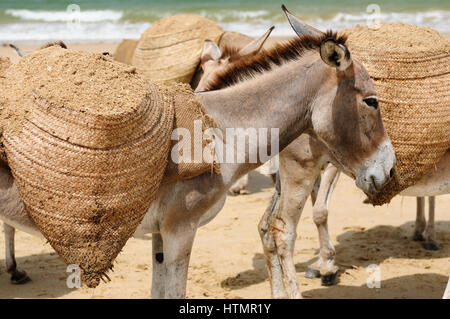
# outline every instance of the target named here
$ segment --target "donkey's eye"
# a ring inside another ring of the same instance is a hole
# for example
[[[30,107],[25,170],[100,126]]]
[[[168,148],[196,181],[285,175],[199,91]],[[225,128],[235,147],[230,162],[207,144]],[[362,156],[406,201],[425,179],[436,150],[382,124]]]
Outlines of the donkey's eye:
[[[366,98],[362,100],[369,106],[374,108],[375,109],[379,108],[378,107],[378,100],[376,98],[370,97],[371,98]]]

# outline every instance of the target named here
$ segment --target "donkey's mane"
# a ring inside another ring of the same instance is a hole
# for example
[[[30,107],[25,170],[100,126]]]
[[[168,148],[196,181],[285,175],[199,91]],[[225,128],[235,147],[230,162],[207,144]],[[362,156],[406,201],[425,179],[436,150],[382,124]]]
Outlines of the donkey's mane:
[[[275,67],[296,59],[300,58],[305,52],[319,49],[323,41],[330,39],[340,44],[345,45],[347,38],[346,36],[338,36],[336,32],[328,31],[324,34],[319,36],[304,35],[301,37],[297,37],[285,43],[281,43],[269,50],[261,50],[258,54],[241,57],[237,55],[239,50],[235,47],[225,46],[222,51],[222,58],[229,57],[230,63],[226,69],[216,75],[208,84],[208,91],[216,90],[225,88],[241,82],[246,79],[253,78],[254,76],[268,71]]]
[[[222,53],[220,59],[229,58],[231,59],[228,61],[231,61],[238,56],[238,54],[240,50],[240,48],[232,45],[227,44],[221,48]]]
[[[59,40],[58,41],[50,42],[47,43],[39,48],[39,49],[43,49],[54,46],[59,46],[64,49],[67,49],[67,47],[65,43],[63,41]]]

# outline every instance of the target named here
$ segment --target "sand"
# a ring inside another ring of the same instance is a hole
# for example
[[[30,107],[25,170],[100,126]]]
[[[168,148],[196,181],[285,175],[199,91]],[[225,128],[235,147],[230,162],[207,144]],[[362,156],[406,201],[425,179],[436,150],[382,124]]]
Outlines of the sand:
[[[11,65],[11,63],[9,58],[5,58],[1,56],[0,57],[0,77],[3,77],[4,75],[4,74]]]
[[[18,93],[14,94],[19,97],[25,83],[28,87],[28,91],[34,91],[38,95],[46,99],[50,103],[82,112],[88,112],[92,114],[111,115],[118,115],[128,112],[133,112],[142,102],[146,97],[146,82],[136,74],[136,68],[119,63],[115,63],[109,56],[105,56],[99,53],[93,54],[82,51],[68,50],[55,45],[38,51],[24,57],[6,72],[6,81],[10,83],[23,82],[22,86],[16,84]],[[24,95],[30,93],[25,91]]]
[[[436,229],[440,250],[436,252],[425,251],[420,244],[411,240],[415,215],[415,197],[395,197],[389,206],[373,207],[362,203],[364,196],[354,185],[352,180],[344,175],[339,181],[330,205],[329,229],[337,252],[337,263],[341,271],[338,285],[331,287],[322,287],[319,279],[307,279],[303,277],[307,266],[316,260],[318,251],[317,233],[311,217],[311,206],[308,200],[299,224],[294,259],[303,297],[308,298],[441,298],[450,274],[450,195],[441,196],[436,199]],[[199,230],[194,244],[189,271],[187,298],[270,298],[270,287],[257,228],[257,224],[271,196],[271,184],[270,179],[253,171],[250,177],[250,195],[228,197],[225,207],[213,221]],[[0,270],[0,298],[149,298],[151,278],[151,235],[130,239],[116,260],[110,283],[101,285],[95,289],[86,288],[70,289],[66,287],[66,266],[44,240],[19,231],[16,234],[16,256],[19,267],[26,270],[32,281],[22,286],[11,285],[2,260]],[[367,289],[366,282],[369,275],[365,268],[371,264],[378,264],[381,270],[381,289]]]
[[[312,221],[310,200],[306,205],[299,224],[294,259],[302,293],[304,298],[441,298],[450,274],[450,194],[436,198],[436,229],[440,250],[436,252],[425,251],[420,244],[411,240],[414,225],[416,200],[412,197],[395,197],[389,205],[374,208],[361,202],[366,198],[350,178],[343,176],[339,181],[330,204],[329,231],[337,252],[337,263],[341,271],[338,285],[330,287],[322,287],[319,279],[307,279],[303,277],[307,266],[316,260],[318,251],[317,231]],[[224,208],[214,220],[199,230],[194,244],[189,271],[187,293],[187,298],[270,298],[270,287],[263,254],[257,229],[257,225],[270,199],[272,192],[270,179],[252,171],[250,178],[249,195],[228,198]],[[4,264],[4,254],[0,258],[0,298],[149,298],[151,281],[151,235],[130,239],[116,260],[114,273],[110,275],[112,282],[104,284],[95,289],[88,288],[70,289],[66,287],[66,266],[45,240],[17,231],[16,236],[16,255],[18,267],[26,270],[32,281],[22,286],[11,285]],[[369,274],[365,268],[371,264],[378,264],[381,270],[381,289],[370,289],[365,285]],[[69,44],[70,48],[87,50],[91,52],[114,51],[116,44]],[[10,57],[13,62],[18,60],[11,48],[0,47],[0,55]],[[21,48],[27,51],[39,46]],[[3,236],[0,241],[4,245]]]

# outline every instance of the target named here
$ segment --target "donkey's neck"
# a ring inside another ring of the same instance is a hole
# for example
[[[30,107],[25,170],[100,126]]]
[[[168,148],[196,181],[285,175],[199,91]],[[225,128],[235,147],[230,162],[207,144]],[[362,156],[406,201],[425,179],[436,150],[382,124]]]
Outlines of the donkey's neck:
[[[323,63],[318,63],[318,55],[310,53],[300,59],[286,63],[280,66],[230,87],[216,91],[197,94],[198,99],[214,119],[222,132],[226,137],[226,130],[235,128],[252,129],[267,128],[269,132],[273,128],[279,129],[279,152],[310,127],[311,123],[311,108],[323,79]],[[262,164],[258,159],[257,163],[249,163],[249,154],[252,150],[259,154],[259,143],[250,143],[246,140],[246,163],[221,163],[221,172],[229,172],[232,180],[250,171]],[[276,155],[276,148],[272,152],[271,137],[267,136],[267,154],[272,156]]]

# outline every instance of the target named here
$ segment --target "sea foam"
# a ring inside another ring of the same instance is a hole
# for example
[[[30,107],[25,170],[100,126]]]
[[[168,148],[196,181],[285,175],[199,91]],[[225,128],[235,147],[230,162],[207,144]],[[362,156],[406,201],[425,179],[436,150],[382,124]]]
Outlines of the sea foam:
[[[16,18],[15,22],[0,24],[0,41],[15,41],[28,43],[57,40],[63,40],[69,42],[118,41],[124,38],[139,38],[142,32],[149,26],[154,18],[147,21],[138,20],[132,22],[128,19],[131,14],[116,10],[88,10],[77,13],[62,11],[34,11],[23,9],[18,10],[8,9],[5,14]],[[276,26],[271,36],[289,37],[295,35],[282,13],[273,15],[268,11],[263,10],[247,11],[241,11],[220,9],[216,11],[199,11],[198,13],[216,21],[226,30],[240,32],[254,37],[262,35],[272,24]],[[431,27],[441,32],[450,32],[450,11],[440,10],[410,13],[400,12],[382,12],[379,16],[381,22],[401,22]],[[321,30],[331,29],[336,30],[367,23],[370,14],[363,13],[337,13],[327,19],[311,16],[302,18],[308,23]],[[164,11],[163,17],[172,14]],[[153,17],[158,16],[158,12],[152,12]],[[73,24],[74,20],[79,20],[79,24]]]
[[[34,21],[51,22],[62,22],[71,20],[76,19],[82,22],[90,22],[113,21],[119,21],[123,16],[123,11],[105,10],[82,10],[78,12],[64,11],[33,11],[25,9],[9,9],[5,11],[5,15],[6,14],[22,20]]]

